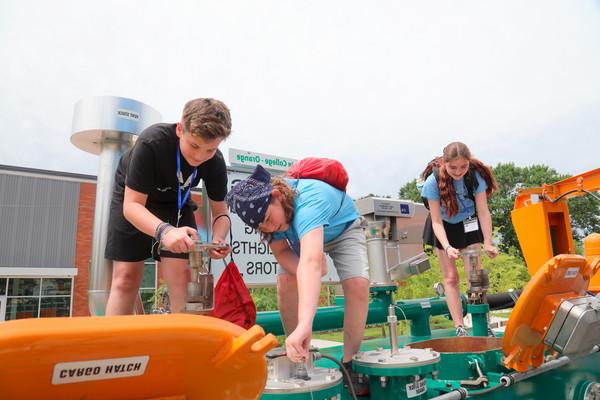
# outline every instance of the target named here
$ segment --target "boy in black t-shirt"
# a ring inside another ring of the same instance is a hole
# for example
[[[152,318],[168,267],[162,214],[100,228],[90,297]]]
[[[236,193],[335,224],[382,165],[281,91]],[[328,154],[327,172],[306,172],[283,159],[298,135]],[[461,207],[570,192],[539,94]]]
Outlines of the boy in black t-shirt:
[[[202,98],[189,101],[184,108],[181,122],[174,124],[156,124],[149,127],[140,134],[134,146],[121,157],[117,169],[109,219],[107,244],[105,254],[107,259],[113,260],[113,271],[111,289],[106,308],[106,315],[132,314],[143,274],[143,261],[152,255],[158,261],[168,286],[172,312],[181,312],[184,308],[187,282],[190,278],[186,252],[193,248],[193,240],[197,238],[196,224],[189,190],[203,178],[213,217],[213,243],[224,243],[230,227],[229,218],[219,218],[228,214],[224,199],[227,192],[227,176],[225,162],[218,146],[231,133],[231,119],[229,109],[219,100]],[[219,251],[213,249],[208,253],[212,258],[223,258],[231,251],[227,248]],[[159,245],[168,250],[157,253]]]

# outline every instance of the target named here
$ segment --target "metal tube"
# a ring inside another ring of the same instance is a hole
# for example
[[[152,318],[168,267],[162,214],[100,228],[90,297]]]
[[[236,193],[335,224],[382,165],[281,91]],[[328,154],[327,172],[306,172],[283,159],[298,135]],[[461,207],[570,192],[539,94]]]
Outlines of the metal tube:
[[[109,273],[112,269],[112,262],[103,258],[107,240],[108,217],[114,184],[114,172],[123,151],[131,145],[130,135],[121,139],[112,135],[113,137],[103,138],[99,160],[99,169],[97,181],[92,240],[92,250],[89,273],[88,299],[91,315],[105,315],[105,306],[108,296],[111,280]]]
[[[466,398],[468,394],[466,390],[462,388],[459,388],[447,393],[430,399],[431,400],[459,400],[464,399]]]
[[[540,367],[526,371],[527,372],[518,373],[518,372],[505,375],[500,378],[500,383],[507,387],[526,379],[536,376],[540,374],[554,369],[559,368],[569,363],[572,360],[568,357],[564,356],[557,359],[544,363]]]
[[[390,339],[390,347],[391,355],[398,354],[398,347],[397,322],[397,318],[394,309],[394,305],[390,304],[388,308],[388,316],[387,320],[389,325],[390,335],[389,333]]]

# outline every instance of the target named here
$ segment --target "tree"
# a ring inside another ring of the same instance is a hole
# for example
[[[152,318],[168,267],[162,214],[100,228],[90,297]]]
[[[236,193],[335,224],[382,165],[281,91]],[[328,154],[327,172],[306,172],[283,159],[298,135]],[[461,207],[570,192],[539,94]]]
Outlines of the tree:
[[[571,217],[572,225],[575,229],[573,229],[574,239],[581,240],[591,233],[596,232],[600,233],[600,221],[599,204],[598,200],[589,195],[587,196],[570,199],[568,204]]]
[[[421,198],[420,191],[417,187],[416,183],[416,179],[413,179],[400,188],[399,193],[399,199],[410,200],[416,202],[422,202]]]

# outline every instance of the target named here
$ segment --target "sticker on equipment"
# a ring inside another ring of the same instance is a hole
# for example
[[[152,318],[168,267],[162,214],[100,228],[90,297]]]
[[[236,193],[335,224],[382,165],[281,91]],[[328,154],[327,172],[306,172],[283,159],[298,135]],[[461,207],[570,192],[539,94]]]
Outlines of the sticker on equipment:
[[[579,268],[575,268],[571,267],[573,268],[567,268],[567,270],[565,273],[564,278],[567,279],[575,278],[577,275],[579,271]]]
[[[135,357],[119,358],[83,361],[59,363],[55,365],[53,371],[52,384],[56,385],[87,381],[115,379],[127,377],[140,376],[144,374],[150,356],[137,356]]]
[[[406,394],[408,398],[412,398],[421,395],[427,391],[426,380],[424,379],[419,379],[414,382],[406,384]]]

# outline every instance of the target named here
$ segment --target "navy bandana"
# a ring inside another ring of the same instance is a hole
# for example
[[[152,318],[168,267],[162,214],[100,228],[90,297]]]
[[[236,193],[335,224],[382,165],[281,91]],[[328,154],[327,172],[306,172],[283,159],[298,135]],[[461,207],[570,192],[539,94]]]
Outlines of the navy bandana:
[[[251,176],[246,179],[239,182],[230,190],[226,196],[226,201],[231,211],[237,214],[243,222],[253,228],[257,229],[259,224],[263,222],[265,215],[271,196],[272,187],[270,173],[264,169],[261,165],[257,165]]]

